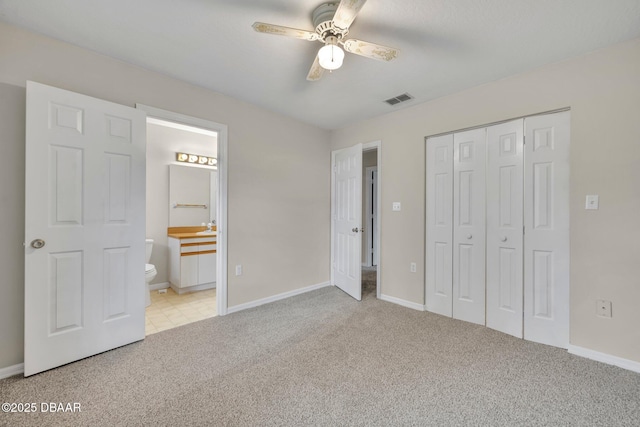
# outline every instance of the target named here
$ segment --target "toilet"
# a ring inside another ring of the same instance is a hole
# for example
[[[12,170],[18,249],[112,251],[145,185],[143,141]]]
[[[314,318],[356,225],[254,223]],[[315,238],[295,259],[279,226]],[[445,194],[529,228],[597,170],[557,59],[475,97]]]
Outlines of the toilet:
[[[150,290],[149,283],[156,277],[157,273],[156,269],[154,265],[149,263],[151,256],[153,248],[154,239],[146,239],[146,253],[145,276],[146,298],[146,304],[147,308],[151,303]]]

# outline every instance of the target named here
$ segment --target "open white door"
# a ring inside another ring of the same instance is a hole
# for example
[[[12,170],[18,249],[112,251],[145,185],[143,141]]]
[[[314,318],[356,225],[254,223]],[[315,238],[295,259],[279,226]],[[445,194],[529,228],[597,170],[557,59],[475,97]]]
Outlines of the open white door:
[[[143,339],[145,335],[144,261],[145,257],[145,113],[135,109],[32,82],[27,82],[26,142],[25,287],[25,340],[24,371],[27,376]]]
[[[332,152],[332,284],[338,287],[359,301],[362,297],[361,272],[362,230],[362,144],[358,144],[352,147]]]

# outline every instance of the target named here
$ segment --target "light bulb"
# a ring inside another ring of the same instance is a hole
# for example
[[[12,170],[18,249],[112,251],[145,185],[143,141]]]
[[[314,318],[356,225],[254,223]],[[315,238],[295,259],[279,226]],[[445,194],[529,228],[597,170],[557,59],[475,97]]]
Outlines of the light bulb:
[[[335,44],[327,44],[321,48],[318,52],[319,63],[322,68],[329,70],[334,70],[340,68],[342,65],[344,57],[344,51],[340,47]]]

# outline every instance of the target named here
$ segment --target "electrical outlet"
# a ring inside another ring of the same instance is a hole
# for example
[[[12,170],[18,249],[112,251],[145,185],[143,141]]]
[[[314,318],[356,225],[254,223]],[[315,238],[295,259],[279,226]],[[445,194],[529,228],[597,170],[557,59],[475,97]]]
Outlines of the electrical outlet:
[[[236,277],[237,276],[241,276],[243,274],[243,270],[242,265],[236,265],[235,270]]]
[[[393,202],[392,205],[392,211],[401,211],[401,203],[399,202]]]
[[[597,310],[596,312],[598,316],[603,317],[611,318],[612,316],[612,305],[611,301],[601,300],[597,300]]]
[[[411,262],[410,265],[410,272],[412,273],[416,273],[417,271],[417,264],[415,262]]]
[[[599,196],[597,195],[587,195],[586,198],[585,205],[585,209],[590,210],[598,210],[599,208]]]

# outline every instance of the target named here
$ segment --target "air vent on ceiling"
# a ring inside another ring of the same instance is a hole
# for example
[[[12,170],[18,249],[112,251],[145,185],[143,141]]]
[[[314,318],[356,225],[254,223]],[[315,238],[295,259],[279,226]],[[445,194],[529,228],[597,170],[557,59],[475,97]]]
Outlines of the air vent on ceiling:
[[[390,105],[395,105],[399,103],[407,101],[411,99],[413,99],[413,97],[407,93],[405,93],[389,99],[388,99],[384,101]]]

